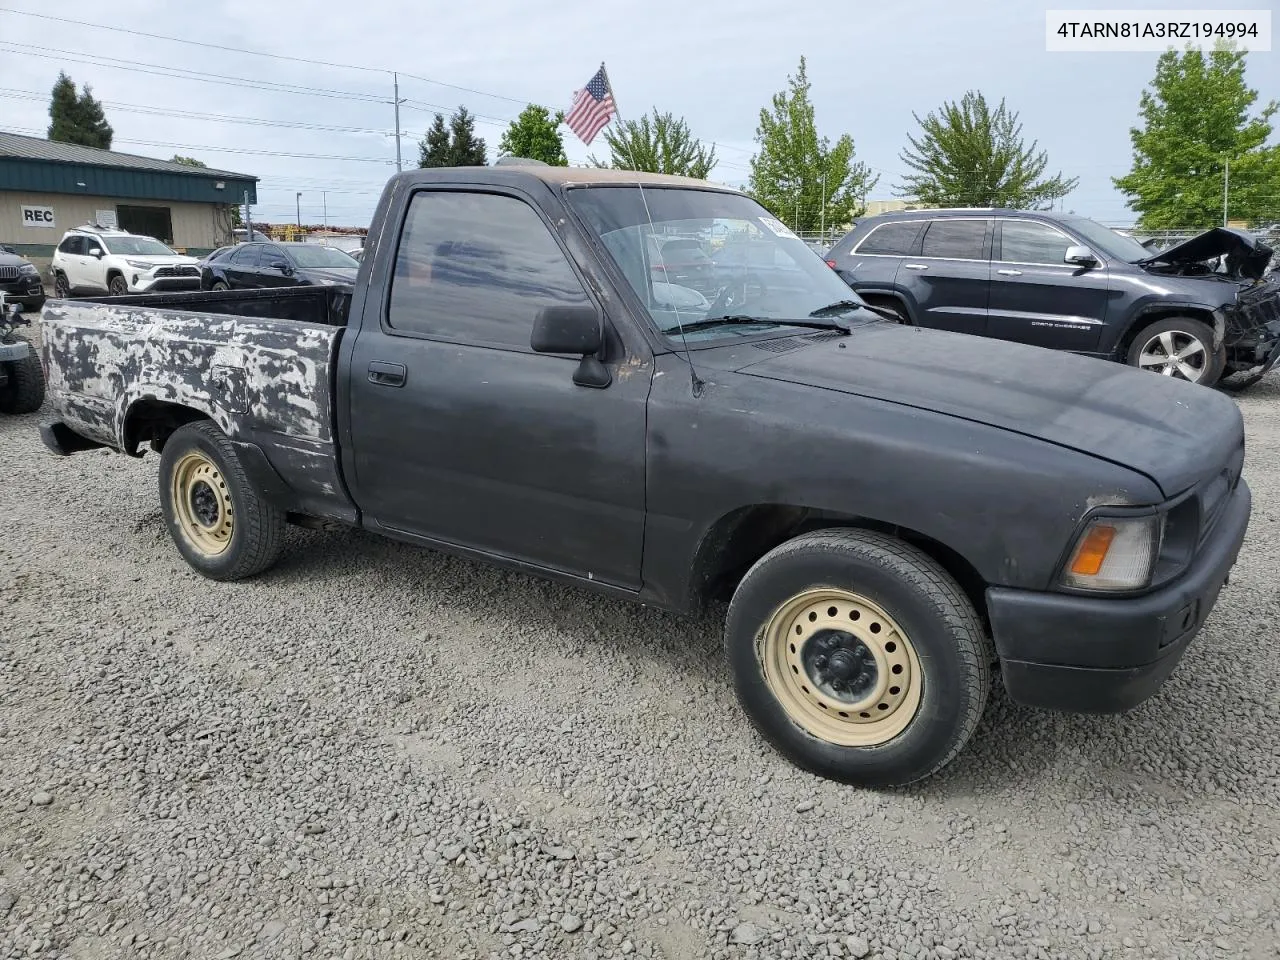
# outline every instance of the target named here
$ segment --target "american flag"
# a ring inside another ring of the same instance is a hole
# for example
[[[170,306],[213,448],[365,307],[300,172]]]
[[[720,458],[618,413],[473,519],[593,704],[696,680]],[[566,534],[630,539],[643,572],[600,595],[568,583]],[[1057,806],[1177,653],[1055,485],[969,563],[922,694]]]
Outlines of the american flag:
[[[589,145],[602,128],[607,125],[616,112],[612,94],[603,64],[586,85],[575,93],[573,104],[564,121],[585,144]]]

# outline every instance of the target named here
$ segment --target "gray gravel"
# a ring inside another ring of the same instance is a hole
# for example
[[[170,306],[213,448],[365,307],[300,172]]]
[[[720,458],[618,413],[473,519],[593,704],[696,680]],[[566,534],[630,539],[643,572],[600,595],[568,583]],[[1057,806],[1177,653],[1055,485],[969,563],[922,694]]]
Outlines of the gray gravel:
[[[1032,712],[997,695],[968,753],[939,778],[911,789],[876,794],[839,786],[795,771],[752,734],[735,704],[720,657],[718,620],[690,621],[354,533],[291,532],[288,558],[261,579],[228,586],[202,580],[176,557],[157,509],[154,454],[140,461],[94,452],[58,461],[38,443],[38,416],[0,420],[0,957],[137,958],[575,957],[714,958],[1247,958],[1280,956],[1280,654],[1276,639],[1280,498],[1280,376],[1243,397],[1256,516],[1240,563],[1209,625],[1163,693],[1126,717],[1100,718]]]

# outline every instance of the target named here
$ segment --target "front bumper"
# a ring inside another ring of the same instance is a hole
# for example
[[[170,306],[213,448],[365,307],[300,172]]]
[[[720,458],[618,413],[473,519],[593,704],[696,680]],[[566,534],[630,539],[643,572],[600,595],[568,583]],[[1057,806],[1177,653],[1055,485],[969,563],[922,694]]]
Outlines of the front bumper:
[[[200,290],[200,276],[198,272],[194,275],[164,276],[157,277],[146,273],[136,273],[128,275],[129,292],[134,293],[191,290]]]
[[[1171,584],[1141,597],[1113,598],[1045,593],[993,587],[987,590],[988,609],[1006,688],[1012,700],[1032,706],[1071,712],[1110,713],[1126,711],[1152,696],[1171,674],[1213,608],[1241,549],[1251,514],[1251,490],[1242,478],[1224,513],[1185,574]]]
[[[38,277],[33,277],[29,280],[25,279],[15,282],[0,284],[0,293],[3,293],[5,304],[10,305],[16,303],[21,305],[24,311],[39,311],[43,306],[47,297],[42,284]]]

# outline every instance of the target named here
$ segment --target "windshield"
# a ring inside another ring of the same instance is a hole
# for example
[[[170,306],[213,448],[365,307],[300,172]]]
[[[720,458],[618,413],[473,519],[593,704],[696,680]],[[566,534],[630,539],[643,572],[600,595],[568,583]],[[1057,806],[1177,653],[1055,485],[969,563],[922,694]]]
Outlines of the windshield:
[[[100,238],[107,251],[114,255],[176,256],[176,252],[162,243],[149,237],[131,236],[123,237]]]
[[[342,268],[357,269],[359,265],[356,260],[344,252],[336,248],[312,244],[306,244],[290,247],[289,252],[296,263],[300,266],[306,268]]]
[[[776,321],[775,328],[756,322],[724,323],[685,332],[688,341],[750,336],[772,331],[793,333],[787,322],[808,320],[812,312],[844,300],[852,303],[847,310],[857,310],[860,299],[813,250],[756,202],[741,195],[702,189],[628,185],[572,188],[568,192],[569,203],[600,236],[613,259],[647,311],[649,321],[663,334],[678,338],[681,327],[726,317]]]
[[[1094,221],[1083,218],[1064,219],[1063,223],[1080,236],[1090,245],[1112,259],[1117,259],[1132,263],[1149,258],[1152,253],[1132,238],[1118,234],[1112,230]]]

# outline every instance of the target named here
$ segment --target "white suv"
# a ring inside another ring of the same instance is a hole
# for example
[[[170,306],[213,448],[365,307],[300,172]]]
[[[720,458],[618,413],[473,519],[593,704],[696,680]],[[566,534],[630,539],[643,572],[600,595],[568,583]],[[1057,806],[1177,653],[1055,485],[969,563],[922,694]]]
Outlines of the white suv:
[[[200,276],[197,258],[179,254],[156,239],[122,231],[88,225],[68,231],[56,249],[50,266],[56,297],[63,298],[81,293],[98,294],[105,292],[113,296],[155,291],[199,289]]]

